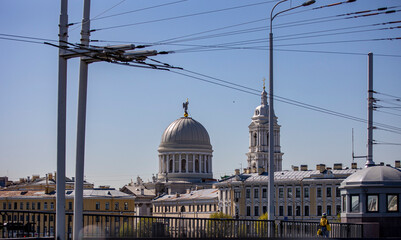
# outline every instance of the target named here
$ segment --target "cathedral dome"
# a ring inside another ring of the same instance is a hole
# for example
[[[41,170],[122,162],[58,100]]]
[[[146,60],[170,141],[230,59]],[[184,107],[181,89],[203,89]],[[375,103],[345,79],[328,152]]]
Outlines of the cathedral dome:
[[[187,148],[191,148],[212,149],[210,142],[209,134],[202,124],[198,122],[190,117],[183,117],[176,120],[169,125],[163,133],[159,147],[159,151],[164,150],[170,149]]]

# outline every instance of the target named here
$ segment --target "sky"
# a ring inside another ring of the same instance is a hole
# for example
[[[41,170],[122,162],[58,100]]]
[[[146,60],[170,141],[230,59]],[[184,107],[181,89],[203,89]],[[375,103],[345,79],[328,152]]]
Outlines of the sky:
[[[185,69],[169,71],[122,66],[104,62],[89,64],[85,161],[85,179],[96,186],[105,185],[120,188],[140,176],[146,181],[158,172],[158,149],[163,131],[170,123],[183,116],[182,104],[188,97],[190,116],[201,123],[208,131],[213,149],[213,170],[215,178],[234,173],[234,169],[247,166],[246,155],[249,146],[248,129],[254,109],[259,105],[264,78],[269,77],[268,40],[270,11],[277,1],[261,0],[232,0],[206,1],[186,0],[157,1],[108,0],[91,2],[91,40],[100,40],[91,44],[101,46],[129,43],[140,45],[151,45],[146,50],[173,51],[169,54],[155,56],[151,59]],[[374,144],[373,161],[394,165],[394,160],[401,160],[401,102],[396,100],[401,96],[401,39],[401,23],[382,24],[401,20],[401,3],[396,0],[363,0],[331,7],[318,8],[338,1],[318,0],[314,5],[299,8],[277,16],[273,22],[274,44],[274,95],[300,102],[361,119],[367,119],[367,53],[373,52],[373,73],[375,97],[380,108],[374,114],[374,122],[387,125],[387,131],[378,128],[374,132],[374,141],[389,144]],[[0,4],[0,67],[0,176],[7,176],[12,180],[37,174],[42,175],[56,171],[58,49],[42,42],[57,43],[60,8],[60,1],[48,0],[27,1],[17,0],[2,0]],[[332,115],[275,100],[275,112],[281,127],[281,149],[283,153],[283,170],[306,163],[311,170],[321,163],[331,166],[335,163],[343,163],[344,167],[350,167],[352,160],[352,129],[354,129],[355,155],[366,155],[367,132],[366,123]],[[79,58],[68,60],[66,175],[72,178],[75,174],[75,162]],[[83,6],[82,1],[69,1],[69,35],[69,43],[79,43]],[[368,14],[381,7],[389,7],[394,13],[370,15],[365,17],[353,13],[371,9]],[[291,0],[276,7],[277,12],[299,5],[303,1]],[[363,166],[365,159],[357,159],[358,166]]]

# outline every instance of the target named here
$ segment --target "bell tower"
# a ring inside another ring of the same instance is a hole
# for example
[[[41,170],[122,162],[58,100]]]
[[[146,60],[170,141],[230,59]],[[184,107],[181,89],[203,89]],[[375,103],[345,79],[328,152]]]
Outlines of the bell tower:
[[[248,169],[250,173],[266,172],[268,171],[268,167],[269,149],[268,145],[269,125],[269,110],[267,102],[267,93],[265,90],[265,82],[263,85],[263,90],[261,94],[261,104],[255,109],[251,124],[249,126],[249,151],[247,154]],[[277,122],[278,117],[274,116],[274,136],[275,150],[274,157],[275,167],[275,171],[282,171],[282,155],[280,143],[280,126]]]

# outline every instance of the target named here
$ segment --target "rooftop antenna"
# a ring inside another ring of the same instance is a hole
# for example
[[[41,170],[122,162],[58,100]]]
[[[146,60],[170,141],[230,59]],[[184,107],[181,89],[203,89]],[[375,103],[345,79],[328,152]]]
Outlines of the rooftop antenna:
[[[352,163],[356,162],[355,161],[355,158],[365,158],[368,156],[355,156],[354,151],[354,128],[352,128]]]
[[[353,160],[356,158],[367,158],[367,156],[355,156],[354,151],[354,130],[352,127],[352,163],[356,162]]]

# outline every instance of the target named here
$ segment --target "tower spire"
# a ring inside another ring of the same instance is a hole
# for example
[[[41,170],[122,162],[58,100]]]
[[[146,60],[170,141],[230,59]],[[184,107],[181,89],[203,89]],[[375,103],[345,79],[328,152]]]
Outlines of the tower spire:
[[[267,79],[263,78],[263,90],[261,96],[261,105],[263,105],[267,106],[267,92],[265,90],[265,80]]]

